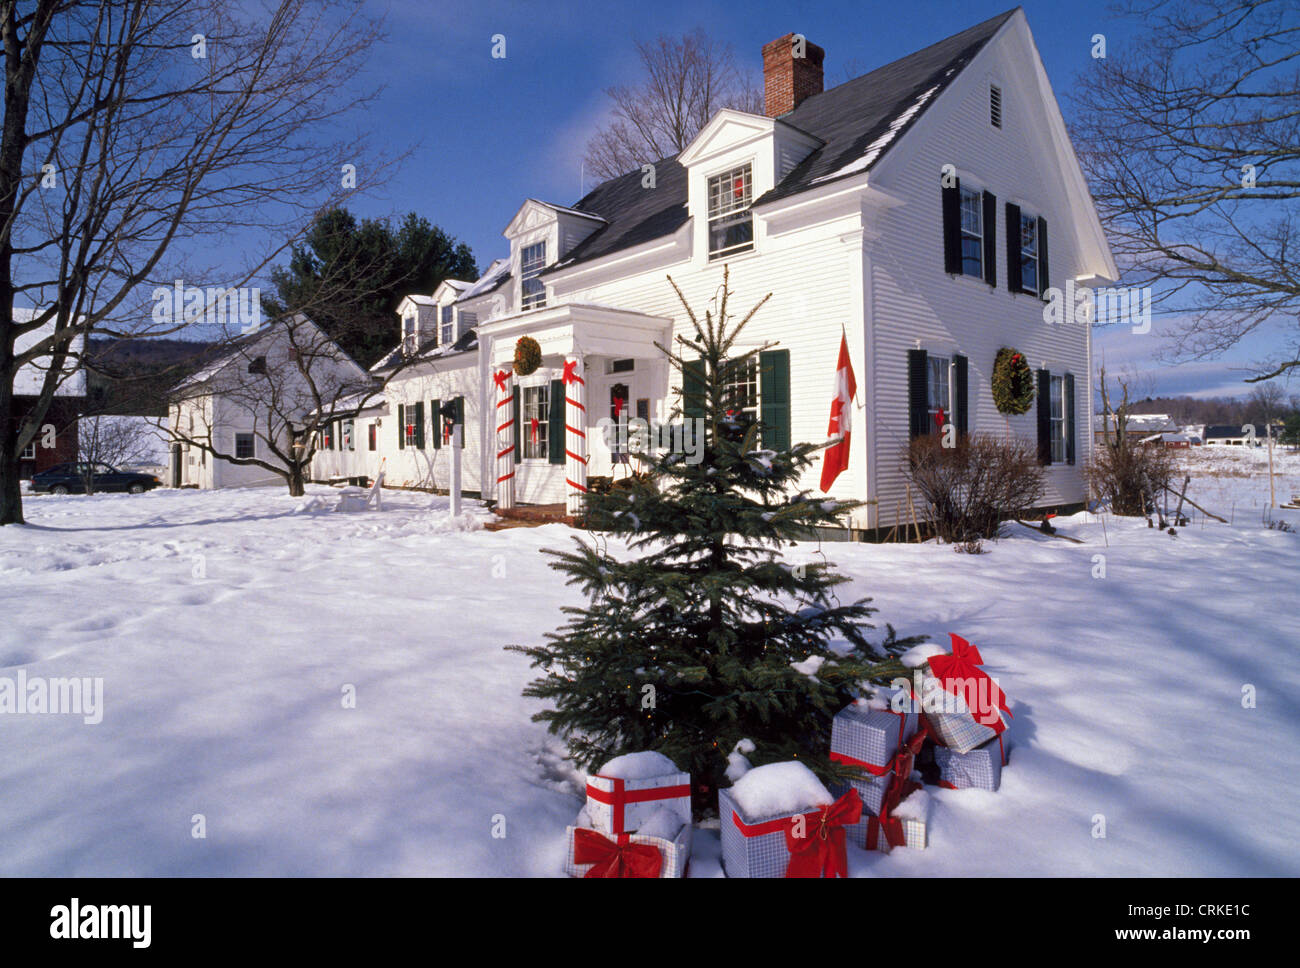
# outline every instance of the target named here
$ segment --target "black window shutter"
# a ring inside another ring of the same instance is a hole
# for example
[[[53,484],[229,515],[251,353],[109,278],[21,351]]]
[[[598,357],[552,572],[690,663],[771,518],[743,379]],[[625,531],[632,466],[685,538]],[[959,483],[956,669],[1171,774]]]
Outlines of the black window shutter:
[[[968,362],[966,356],[956,355],[953,358],[953,378],[956,401],[955,425],[959,436],[965,436],[968,431]]]
[[[1045,300],[1049,282],[1048,242],[1048,232],[1047,223],[1044,218],[1038,217],[1038,246],[1039,264],[1038,268],[1039,286],[1039,293]]]
[[[406,435],[405,430],[406,426],[405,417],[405,406],[400,404],[398,406],[397,420],[398,442],[399,449],[404,449]]]
[[[561,380],[552,380],[550,386],[548,441],[548,459],[550,464],[564,464],[566,447],[565,418],[565,383]]]
[[[760,375],[761,437],[763,448],[776,451],[789,450],[791,437],[790,369],[788,350],[769,350],[759,354]]]
[[[1071,465],[1076,463],[1075,450],[1076,436],[1075,421],[1074,376],[1068,372],[1063,378],[1065,430],[1065,448],[1066,462]]]
[[[415,403],[415,445],[416,449],[423,449],[425,445],[424,440],[424,406],[423,401]]]
[[[925,435],[928,431],[929,414],[928,409],[928,355],[925,350],[915,349],[908,351],[909,421],[909,436],[913,438]]]
[[[461,437],[460,448],[464,450],[466,433],[465,422],[464,396],[457,396],[454,401],[455,405],[455,409],[454,422],[461,427]]]
[[[954,178],[952,187],[942,187],[942,208],[944,263],[945,271],[951,274],[962,274],[962,262],[960,224],[960,181]]]
[[[1050,371],[1046,369],[1040,369],[1037,374],[1037,421],[1038,453],[1039,463],[1045,465],[1051,465],[1051,416],[1050,390],[1051,376]]]
[[[432,444],[435,450],[440,449],[442,445],[444,419],[441,413],[441,401],[437,399],[430,400],[430,417]]]
[[[706,364],[702,357],[693,362],[684,361],[682,409],[684,417],[688,419],[701,419],[705,418],[706,402]]]
[[[521,403],[520,398],[522,391],[521,387],[516,386],[513,398],[513,410],[512,417],[513,421],[514,459],[517,465],[522,458],[521,417]]]
[[[996,197],[992,192],[984,191],[982,197],[983,210],[982,219],[983,237],[984,279],[989,286],[996,287]]]
[[[1007,203],[1005,207],[1006,219],[1007,285],[1009,292],[1018,293],[1023,289],[1022,268],[1020,258],[1021,210],[1018,205]]]

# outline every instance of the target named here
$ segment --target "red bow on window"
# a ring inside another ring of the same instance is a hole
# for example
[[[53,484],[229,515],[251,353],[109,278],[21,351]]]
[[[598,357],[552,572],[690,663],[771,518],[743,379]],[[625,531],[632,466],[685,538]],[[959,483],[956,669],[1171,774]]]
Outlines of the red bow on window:
[[[942,431],[946,421],[946,414],[943,408],[940,408],[936,413],[933,418],[939,430]]]
[[[621,414],[628,401],[620,397],[615,397],[612,402],[614,409],[615,417],[618,418]]]
[[[744,179],[743,176],[734,179],[733,186],[733,190],[734,198],[738,200],[743,199],[744,191]]]
[[[443,431],[443,443],[449,443],[452,438],[452,424],[450,423],[444,422]]]
[[[530,419],[531,437],[532,444],[537,444],[539,437],[539,419],[535,417]]]
[[[593,830],[578,827],[574,832],[574,862],[578,865],[594,864],[584,877],[589,878],[658,878],[661,871],[663,858],[658,848],[648,844],[631,844],[629,835],[625,833],[616,835],[617,840],[612,840]]]

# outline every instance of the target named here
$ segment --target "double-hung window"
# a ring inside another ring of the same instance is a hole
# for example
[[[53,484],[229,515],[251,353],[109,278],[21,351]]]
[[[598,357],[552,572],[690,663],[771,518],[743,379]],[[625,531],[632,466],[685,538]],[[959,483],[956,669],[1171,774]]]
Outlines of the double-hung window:
[[[926,433],[941,433],[944,425],[953,419],[951,402],[950,385],[951,366],[948,358],[929,355],[927,359],[929,368],[928,381],[928,403],[929,423]]]
[[[727,361],[724,374],[725,380],[724,404],[728,414],[734,417],[741,417],[744,423],[756,422],[759,418],[759,393],[757,355],[740,360]]]
[[[522,247],[520,260],[521,282],[521,310],[544,308],[546,304],[545,288],[539,276],[546,263],[546,246],[545,241]]]
[[[1039,259],[1038,218],[1022,211],[1020,218],[1020,245],[1021,287],[1023,291],[1040,294],[1038,269]]]
[[[450,346],[454,341],[454,309],[451,305],[442,307],[441,312],[441,328],[440,343],[444,346]]]
[[[249,459],[256,457],[255,438],[253,433],[235,433],[235,457],[239,459]]]
[[[962,186],[960,190],[960,206],[961,254],[962,274],[983,278],[983,238],[982,197],[980,192]]]
[[[522,455],[524,459],[547,459],[549,442],[549,385],[541,385],[522,388],[521,426],[522,442]]]
[[[708,211],[709,259],[715,259],[753,249],[753,218],[750,206],[752,199],[752,166],[748,164],[708,178]]]
[[[34,460],[36,456],[36,443],[34,437],[23,449],[19,459],[26,460]]]
[[[403,324],[403,347],[406,354],[415,354],[417,347],[417,321],[415,316],[405,317]]]
[[[346,419],[341,422],[341,449],[352,451],[355,450],[354,441],[354,419]]]
[[[1050,380],[1050,436],[1051,460],[1053,464],[1065,462],[1067,458],[1066,451],[1066,425],[1064,395],[1064,376],[1051,375]]]

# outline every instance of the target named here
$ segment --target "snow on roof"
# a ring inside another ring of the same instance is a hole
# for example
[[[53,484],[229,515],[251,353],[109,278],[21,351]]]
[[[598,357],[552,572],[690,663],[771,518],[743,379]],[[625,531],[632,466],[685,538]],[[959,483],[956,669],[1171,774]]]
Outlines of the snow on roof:
[[[453,279],[446,279],[442,281],[452,288],[462,291],[473,285],[473,281]]]
[[[863,155],[835,171],[811,179],[810,185],[865,170],[871,166],[897,135],[938,90],[941,85],[934,85],[924,92],[904,111],[891,121],[888,129],[867,146]]]
[[[491,291],[504,281],[509,275],[510,262],[508,258],[496,259],[485,273],[466,291],[461,295],[459,301],[469,300]]]
[[[419,305],[429,306],[434,304],[434,300],[432,296],[410,294],[404,297],[404,301],[409,301]]]
[[[20,396],[34,396],[39,394],[49,368],[48,357],[42,357],[19,368],[13,379],[13,394]],[[78,360],[68,360],[65,369],[66,376],[55,390],[55,397],[84,396],[86,392],[86,375]],[[18,336],[15,342],[15,352],[19,355],[54,333],[56,321],[52,319],[47,323],[33,331]],[[27,323],[33,321],[39,314],[37,310],[15,307],[13,311],[13,320],[17,323]],[[72,353],[80,355],[84,347],[84,335],[78,334],[71,339],[69,348]]]
[[[1165,414],[1128,414],[1126,422],[1126,433],[1131,434],[1143,433],[1148,434],[1167,432],[1176,432],[1180,430],[1176,422],[1169,416]],[[1116,414],[1096,414],[1094,418],[1094,430],[1099,433],[1108,425],[1112,430],[1116,425]]]

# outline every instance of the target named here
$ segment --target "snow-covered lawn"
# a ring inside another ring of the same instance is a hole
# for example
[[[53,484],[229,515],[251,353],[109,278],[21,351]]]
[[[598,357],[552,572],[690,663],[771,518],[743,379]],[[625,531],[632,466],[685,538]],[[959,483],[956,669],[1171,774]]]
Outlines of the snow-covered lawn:
[[[333,514],[329,489],[316,488],[303,500],[274,489],[27,498],[28,527],[0,528],[0,677],[103,677],[103,720],[93,726],[72,715],[0,715],[0,875],[559,875],[566,827],[581,805],[577,780],[519,692],[534,671],[504,644],[537,642],[577,598],[538,551],[565,545],[573,532],[559,525],[487,532],[481,508],[449,522],[445,498],[389,492],[383,513]],[[1268,529],[1240,510],[1233,526],[1195,523],[1172,537],[1135,522],[1081,515],[1057,521],[1081,546],[1020,529],[979,557],[929,546],[804,545],[791,558],[824,553],[854,580],[841,594],[874,596],[880,620],[946,644],[949,631],[974,641],[1012,701],[1011,758],[1000,792],[934,790],[929,850],[871,854],[848,848],[855,875],[1181,875],[1300,874],[1300,672],[1298,668],[1300,535]],[[1259,479],[1223,477],[1200,503],[1221,514],[1235,489],[1244,505]],[[697,830],[692,874],[719,876],[717,832]],[[1246,684],[1258,694],[1256,708],[1242,708]],[[207,837],[191,836],[201,814]],[[1298,525],[1300,512],[1275,512]]]

